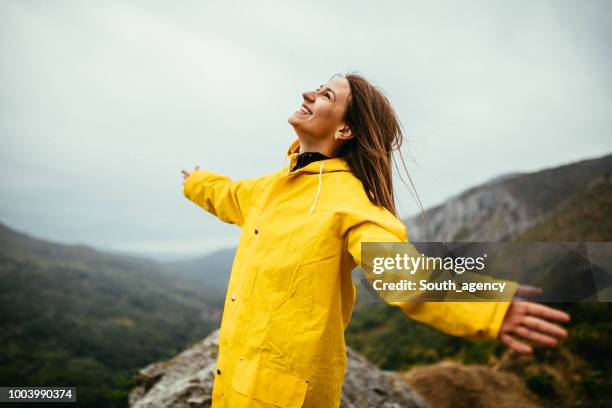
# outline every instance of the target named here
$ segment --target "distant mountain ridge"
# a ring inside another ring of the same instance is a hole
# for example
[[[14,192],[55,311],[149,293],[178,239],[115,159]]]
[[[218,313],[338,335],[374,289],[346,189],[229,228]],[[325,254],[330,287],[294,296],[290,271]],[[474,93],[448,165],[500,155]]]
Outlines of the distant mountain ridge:
[[[236,250],[235,246],[234,248],[221,249],[205,255],[185,260],[164,263],[177,274],[197,282],[211,290],[222,294],[226,293],[232,265]]]
[[[112,252],[103,251],[83,244],[62,244],[32,236],[23,232],[18,231],[0,222],[0,255],[7,259],[41,263],[56,262],[85,265],[94,265],[98,263],[109,263],[137,268],[150,268],[156,270],[161,270],[159,263],[144,257]]]
[[[497,177],[483,184],[471,188],[426,211],[426,225],[420,214],[405,219],[409,241],[504,241],[533,226],[550,216],[568,202],[571,197],[586,193],[592,180],[612,172],[612,154],[601,157],[569,164],[530,173],[516,173]]]

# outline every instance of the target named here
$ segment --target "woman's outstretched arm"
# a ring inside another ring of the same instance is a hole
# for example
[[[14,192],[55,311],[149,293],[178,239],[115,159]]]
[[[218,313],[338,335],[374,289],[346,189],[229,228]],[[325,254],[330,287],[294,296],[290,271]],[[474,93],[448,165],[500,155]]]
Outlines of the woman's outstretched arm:
[[[259,179],[255,179],[233,180],[226,176],[216,173],[200,169],[197,165],[191,172],[181,170],[184,178],[183,191],[184,195],[196,204],[225,222],[242,226],[250,205],[254,189]]]
[[[567,337],[566,330],[552,322],[566,322],[570,319],[568,315],[556,309],[535,303],[523,301],[478,302],[432,302],[386,301],[391,305],[399,307],[410,318],[422,322],[448,334],[474,340],[497,338],[516,351],[524,353],[532,352],[532,348],[522,340],[527,340],[537,344],[551,347],[557,345],[558,341]],[[408,242],[404,225],[394,217],[397,222],[386,216],[378,220],[359,223],[349,230],[347,247],[356,263],[361,264],[361,242]],[[517,292],[519,296],[522,289],[519,285]]]

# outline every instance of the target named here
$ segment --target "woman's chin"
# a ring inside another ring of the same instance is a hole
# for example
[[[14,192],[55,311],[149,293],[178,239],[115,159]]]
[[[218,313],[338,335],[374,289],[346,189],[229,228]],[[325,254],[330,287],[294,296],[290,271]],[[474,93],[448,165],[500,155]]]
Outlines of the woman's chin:
[[[299,114],[297,113],[293,113],[295,114],[290,115],[288,119],[288,121],[290,124],[295,126],[296,125],[302,122],[303,122],[304,118]]]
[[[311,118],[311,115],[307,115],[297,111],[298,112],[294,112],[288,119],[288,122],[293,125],[307,121]]]

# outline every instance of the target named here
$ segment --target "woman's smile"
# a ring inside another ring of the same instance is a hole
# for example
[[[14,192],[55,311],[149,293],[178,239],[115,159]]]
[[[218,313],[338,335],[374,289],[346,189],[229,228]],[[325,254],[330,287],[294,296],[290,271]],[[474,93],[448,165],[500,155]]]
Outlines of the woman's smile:
[[[301,107],[298,111],[295,112],[306,116],[311,116],[312,114],[311,110],[305,105],[303,103]]]

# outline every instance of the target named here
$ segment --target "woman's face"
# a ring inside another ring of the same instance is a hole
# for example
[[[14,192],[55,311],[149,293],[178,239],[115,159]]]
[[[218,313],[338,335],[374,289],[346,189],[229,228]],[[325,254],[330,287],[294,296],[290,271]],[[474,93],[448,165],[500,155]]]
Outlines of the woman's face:
[[[322,85],[315,91],[307,91],[302,94],[303,98],[303,103],[301,107],[289,117],[288,121],[294,128],[298,136],[302,137],[306,136],[317,140],[334,139],[334,134],[345,126],[343,119],[345,112],[350,91],[350,86],[347,78],[337,77]]]

